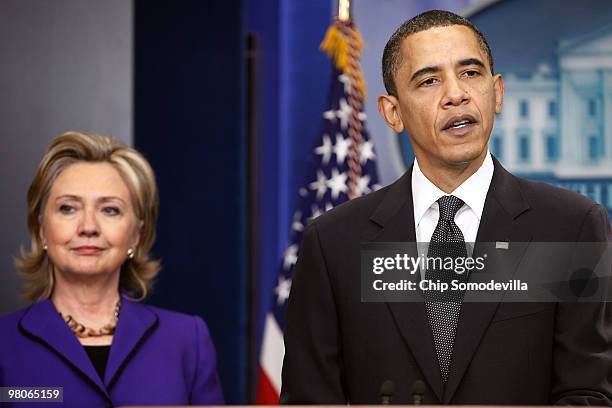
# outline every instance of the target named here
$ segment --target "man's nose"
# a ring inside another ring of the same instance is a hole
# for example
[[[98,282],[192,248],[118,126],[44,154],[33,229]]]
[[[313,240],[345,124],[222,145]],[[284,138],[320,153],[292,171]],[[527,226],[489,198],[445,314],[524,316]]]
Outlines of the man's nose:
[[[454,77],[450,77],[445,81],[444,86],[444,95],[442,101],[442,103],[445,108],[449,108],[454,106],[458,106],[467,103],[470,99],[469,93],[465,90],[464,86],[458,78]]]
[[[95,209],[89,209],[87,208],[83,210],[81,220],[79,227],[79,235],[90,236],[95,236],[99,234],[99,227]]]

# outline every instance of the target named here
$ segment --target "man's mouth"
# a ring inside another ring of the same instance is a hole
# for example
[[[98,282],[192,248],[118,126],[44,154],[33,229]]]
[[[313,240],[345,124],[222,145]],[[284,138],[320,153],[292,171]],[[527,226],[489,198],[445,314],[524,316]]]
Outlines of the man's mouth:
[[[477,123],[476,119],[470,115],[462,115],[458,116],[455,116],[449,119],[445,124],[442,130],[450,130],[461,129]]]

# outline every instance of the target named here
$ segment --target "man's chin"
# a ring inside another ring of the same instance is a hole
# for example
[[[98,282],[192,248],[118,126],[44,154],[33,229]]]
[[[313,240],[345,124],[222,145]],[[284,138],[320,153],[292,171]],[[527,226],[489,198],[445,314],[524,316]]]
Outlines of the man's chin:
[[[487,149],[472,149],[461,151],[455,151],[451,152],[443,157],[444,164],[450,167],[459,168],[465,168],[475,163],[481,164],[485,157]]]

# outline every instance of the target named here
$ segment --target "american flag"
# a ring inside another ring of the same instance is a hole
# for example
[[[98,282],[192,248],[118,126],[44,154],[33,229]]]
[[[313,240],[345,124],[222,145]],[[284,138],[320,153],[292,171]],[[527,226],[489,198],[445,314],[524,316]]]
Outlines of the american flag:
[[[278,273],[269,311],[266,315],[261,353],[257,404],[278,404],[281,382],[281,372],[284,353],[283,331],[285,311],[291,287],[293,268],[297,260],[304,230],[309,221],[336,206],[352,198],[367,194],[378,187],[375,150],[365,128],[366,114],[362,111],[365,91],[359,61],[361,42],[359,35],[351,23],[336,21],[328,32],[335,30],[336,40],[347,41],[349,53],[345,57],[345,64],[339,64],[335,57],[327,108],[322,115],[320,137],[307,162],[307,179],[298,191],[300,197],[298,209],[293,214],[290,242],[285,251]]]

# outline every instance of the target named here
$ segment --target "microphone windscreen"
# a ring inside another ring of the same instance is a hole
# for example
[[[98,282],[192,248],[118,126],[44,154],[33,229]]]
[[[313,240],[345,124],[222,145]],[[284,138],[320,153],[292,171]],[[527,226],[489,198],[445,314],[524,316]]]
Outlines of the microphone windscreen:
[[[425,394],[426,390],[426,386],[424,382],[422,380],[418,380],[413,384],[412,391],[412,395],[421,395]]]
[[[385,396],[391,396],[394,394],[395,388],[394,383],[390,380],[385,380],[382,384],[380,390],[380,395]]]

